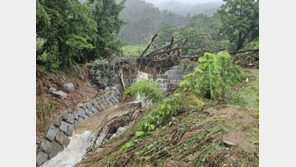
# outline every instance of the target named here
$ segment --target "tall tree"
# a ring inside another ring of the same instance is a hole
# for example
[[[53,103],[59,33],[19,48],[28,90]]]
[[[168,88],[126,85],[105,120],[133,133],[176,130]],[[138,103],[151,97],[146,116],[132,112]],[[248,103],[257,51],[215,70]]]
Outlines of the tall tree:
[[[244,47],[244,46],[247,40],[251,41],[257,38],[258,38],[259,30],[259,0],[222,0],[225,2],[221,7],[221,8],[218,12],[220,15],[220,19],[222,24],[221,29],[221,31],[225,33],[228,37],[230,41],[235,48],[233,49],[238,50]]]
[[[126,0],[122,0],[117,2],[114,0],[90,0],[90,5],[93,10],[93,20],[96,22],[97,26],[97,34],[96,38],[92,42],[92,43],[95,47],[92,51],[88,53],[88,59],[93,59],[101,57],[106,57],[115,52],[118,52],[123,44],[117,37],[119,32],[121,28],[124,24],[124,20],[119,18],[119,15],[123,8],[124,8],[124,4]]]
[[[92,49],[93,47],[90,43],[94,36],[97,29],[97,25],[91,18],[92,11],[84,4],[82,4],[77,0],[38,0],[36,5],[37,17],[37,25],[36,23],[37,31],[37,37],[44,39],[45,42],[41,48],[37,50],[37,62],[39,60],[51,63],[56,63],[58,67],[65,67],[69,66],[77,59],[81,56],[84,49]]]

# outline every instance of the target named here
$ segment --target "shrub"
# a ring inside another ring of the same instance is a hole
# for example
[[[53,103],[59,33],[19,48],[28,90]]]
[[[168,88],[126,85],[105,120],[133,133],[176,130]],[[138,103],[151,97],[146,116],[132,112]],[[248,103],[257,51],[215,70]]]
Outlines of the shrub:
[[[179,85],[184,92],[191,92],[195,93],[198,97],[202,97],[214,99],[218,99],[224,96],[225,92],[227,92],[228,88],[242,80],[243,78],[242,72],[238,66],[232,64],[232,58],[227,51],[223,51],[218,53],[218,55],[207,53],[202,57],[200,58],[197,66],[193,72],[185,76],[185,80]]]
[[[105,59],[97,59],[93,64],[90,70],[90,75],[94,82],[100,86],[102,87],[106,87],[109,81],[110,71]]]
[[[128,95],[130,95],[134,97],[139,93],[141,96],[145,96],[146,98],[147,99],[152,100],[153,103],[158,103],[162,101],[164,97],[163,93],[162,92],[158,87],[156,83],[157,82],[150,82],[146,80],[143,80],[136,83],[127,89],[124,93],[123,97],[125,97]]]

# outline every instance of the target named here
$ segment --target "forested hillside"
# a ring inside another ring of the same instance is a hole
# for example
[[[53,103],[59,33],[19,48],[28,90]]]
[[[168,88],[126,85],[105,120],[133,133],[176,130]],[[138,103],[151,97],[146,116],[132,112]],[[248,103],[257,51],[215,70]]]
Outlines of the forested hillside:
[[[201,3],[197,1],[197,3],[192,5],[191,4],[181,3],[173,0],[169,0],[171,1],[164,2],[158,5],[161,10],[166,10],[174,12],[181,15],[186,16],[188,15],[191,16],[199,14],[204,14],[210,16],[211,16],[219,9],[222,4],[221,2],[207,2]]]
[[[148,43],[141,35],[141,31],[148,39],[158,31],[161,24],[171,24],[179,27],[185,25],[190,18],[191,17],[186,17],[166,10],[164,11],[159,9],[152,4],[148,3],[143,0],[126,0],[125,7],[120,14],[120,18],[124,19],[126,21],[126,25],[124,25],[119,35],[119,38],[126,42],[130,44],[141,45]]]

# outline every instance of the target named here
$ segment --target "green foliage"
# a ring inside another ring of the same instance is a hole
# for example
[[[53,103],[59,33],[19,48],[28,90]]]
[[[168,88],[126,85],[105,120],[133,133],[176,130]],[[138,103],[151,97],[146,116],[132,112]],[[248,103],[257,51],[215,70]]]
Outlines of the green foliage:
[[[156,44],[161,47],[164,46],[170,42],[172,37],[173,37],[175,32],[177,32],[178,28],[178,27],[169,23],[167,24],[162,23],[159,27],[159,31],[160,29],[161,31],[158,37],[155,41]]]
[[[207,16],[202,14],[198,14],[200,15],[193,16],[189,22],[185,27],[179,29],[177,33],[176,34],[176,40],[183,39],[187,37],[195,36],[193,37],[188,39],[187,45],[193,47],[198,48],[196,49],[184,49],[183,52],[184,55],[201,55],[204,53],[204,49],[211,50],[217,50],[223,48],[225,48],[227,45],[226,37],[223,33],[219,33],[219,17],[216,13],[214,16]],[[199,34],[205,34],[203,35],[197,35]]]
[[[144,50],[145,48],[145,46],[144,46],[129,45],[124,47],[123,48],[123,54],[128,57],[132,56],[133,57],[139,57]]]
[[[95,83],[102,87],[106,87],[109,81],[110,73],[109,67],[106,62],[107,62],[106,59],[97,59],[93,64],[90,70],[90,75],[94,82]]]
[[[221,99],[227,91],[229,87],[237,83],[243,79],[242,73],[239,67],[232,64],[232,59],[230,55],[229,55],[227,51],[223,51],[218,53],[218,55],[207,53],[202,57],[199,60],[198,66],[196,67],[195,71],[185,76],[185,80],[179,84],[181,89],[185,92],[192,92],[201,97],[209,98],[214,99]]]
[[[232,49],[237,50],[242,49],[247,41],[257,40],[259,36],[259,0],[224,0],[225,3],[221,6],[221,8],[218,12],[220,15],[221,24],[220,28],[221,32],[225,33],[228,37],[232,45]]]
[[[66,68],[78,62],[83,62],[95,59],[101,57],[106,57],[114,53],[119,51],[123,43],[115,38],[119,32],[120,28],[124,23],[121,19],[118,18],[120,12],[123,8],[124,1],[118,4],[113,0],[112,1],[106,0],[91,0],[81,4],[78,0],[37,0],[36,7],[36,23],[37,37],[43,39],[45,42],[41,45],[38,44],[36,52],[37,52],[37,64],[46,66],[51,71],[60,68]]]
[[[147,99],[152,100],[153,103],[158,103],[162,101],[164,97],[164,96],[162,92],[158,87],[156,83],[157,82],[150,82],[146,80],[143,80],[136,83],[127,89],[124,93],[123,97],[125,97],[128,95],[130,95],[134,97],[137,96],[138,92],[141,96],[143,96]]]

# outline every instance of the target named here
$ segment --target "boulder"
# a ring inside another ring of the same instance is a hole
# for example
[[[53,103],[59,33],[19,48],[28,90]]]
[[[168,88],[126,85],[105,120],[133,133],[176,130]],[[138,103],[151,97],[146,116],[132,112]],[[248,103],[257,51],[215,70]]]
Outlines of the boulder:
[[[93,112],[92,114],[88,108],[87,110],[85,110],[86,115],[89,117],[93,116]]]
[[[53,141],[56,136],[58,132],[58,130],[54,125],[50,125],[50,126],[47,132],[46,137],[49,141]]]
[[[91,109],[91,110],[93,113],[97,113],[99,111],[93,106]]]
[[[68,110],[63,111],[61,112],[62,120],[66,120],[64,121],[68,120]]]
[[[81,117],[79,117],[78,121],[80,125],[81,121],[82,123],[84,119]]]
[[[74,121],[74,125],[75,129],[79,124],[79,121],[77,120]]]
[[[64,99],[67,98],[67,94],[61,91],[54,91],[53,94],[54,95],[60,98],[60,99]]]
[[[52,147],[51,143],[47,140],[45,139],[44,138],[39,146],[40,149],[47,153],[49,153],[51,151]]]
[[[86,109],[86,104],[78,104],[79,105],[76,107],[81,108],[84,110]]]
[[[61,130],[66,133],[68,130],[68,126],[69,124],[63,121],[62,120],[60,127]]]
[[[77,112],[74,112],[73,115],[74,119],[78,120],[78,116]]]
[[[71,136],[74,131],[74,125],[69,125],[68,128],[68,130],[66,134],[69,136]]]
[[[54,94],[52,93],[58,91],[56,90],[58,89],[51,87],[53,88],[49,88],[48,91],[49,94]]]
[[[71,92],[69,91],[74,91],[75,89],[74,85],[72,84],[74,83],[67,83],[63,85],[65,90]]]
[[[68,117],[67,122],[73,124],[74,124],[74,117],[72,113],[68,113]]]
[[[58,142],[54,141],[52,143],[52,148],[50,153],[49,154],[49,159],[50,159],[56,155],[61,151],[62,151],[63,148],[62,147]]]
[[[57,133],[59,134],[56,136],[56,141],[58,141],[61,145],[65,147],[70,143],[70,140],[61,130]]]
[[[58,115],[56,121],[55,122],[55,126],[59,127],[61,125],[62,119],[63,118],[62,115]]]
[[[90,102],[87,102],[86,105],[87,108],[90,109],[91,109],[92,106]]]
[[[39,167],[40,166],[48,159],[48,154],[42,151],[39,151],[38,155],[37,153],[36,162]]]
[[[86,116],[85,112],[82,108],[78,108],[78,116],[82,117],[83,118],[87,117]]]

